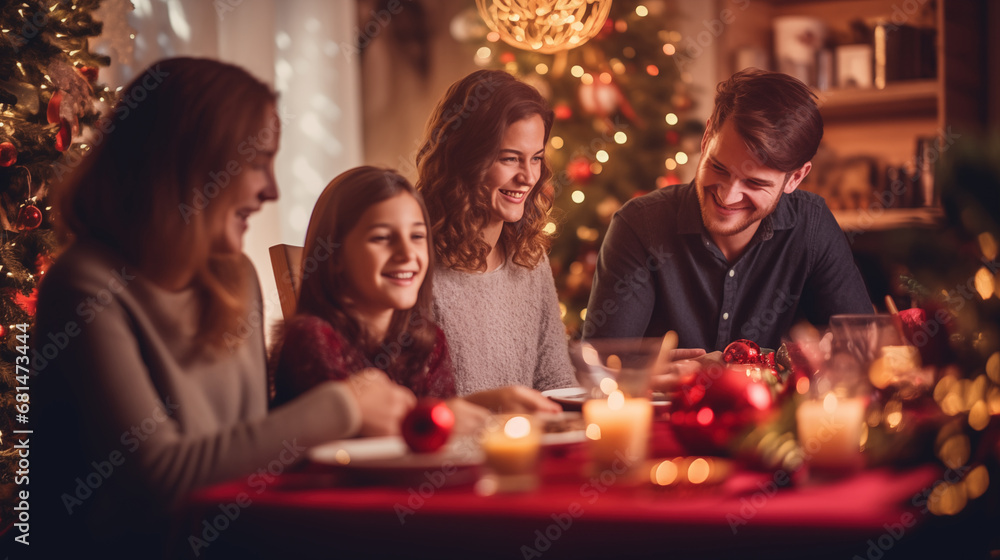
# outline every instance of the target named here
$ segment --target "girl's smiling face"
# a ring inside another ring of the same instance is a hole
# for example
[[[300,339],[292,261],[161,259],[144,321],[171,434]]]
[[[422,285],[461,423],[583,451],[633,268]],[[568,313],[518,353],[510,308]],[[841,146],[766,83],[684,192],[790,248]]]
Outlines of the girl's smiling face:
[[[380,323],[388,320],[394,310],[411,309],[416,303],[419,291],[427,272],[428,253],[427,228],[421,207],[411,194],[403,192],[367,208],[343,241],[341,264],[348,284],[348,294],[352,310],[359,315],[359,321]]]

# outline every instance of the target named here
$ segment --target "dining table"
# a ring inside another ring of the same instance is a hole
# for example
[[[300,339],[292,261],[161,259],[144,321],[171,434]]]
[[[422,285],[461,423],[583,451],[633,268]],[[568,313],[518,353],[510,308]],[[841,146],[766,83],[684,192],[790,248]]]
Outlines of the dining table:
[[[881,560],[887,558],[987,558],[991,519],[981,499],[952,516],[935,515],[930,505],[935,487],[960,475],[935,462],[868,468],[837,478],[817,480],[803,472],[753,469],[737,461],[710,457],[725,476],[700,484],[656,484],[655,470],[658,462],[685,456],[668,423],[657,420],[653,425],[648,460],[642,467],[653,473],[639,478],[619,476],[613,468],[596,474],[589,467],[586,440],[543,447],[536,486],[520,492],[497,492],[486,484],[480,465],[443,464],[396,473],[305,461],[286,466],[277,461],[249,476],[196,491],[172,519],[168,556],[176,558],[553,558],[835,558]]]

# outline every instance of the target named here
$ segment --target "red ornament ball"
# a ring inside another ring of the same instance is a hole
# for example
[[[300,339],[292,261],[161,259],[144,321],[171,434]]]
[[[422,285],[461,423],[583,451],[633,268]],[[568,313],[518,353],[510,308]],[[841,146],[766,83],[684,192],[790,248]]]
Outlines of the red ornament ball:
[[[587,181],[592,177],[591,162],[585,157],[578,157],[569,162],[566,169],[567,175],[574,181],[578,183],[583,183]]]
[[[5,325],[0,324],[0,338],[1,338],[5,337],[7,333],[7,329]]]
[[[18,226],[23,230],[32,230],[40,226],[42,222],[42,213],[36,206],[29,204],[19,210],[17,221]]]
[[[556,105],[554,109],[554,117],[559,120],[564,120],[568,119],[572,117],[572,110],[567,103],[561,103]]]
[[[419,453],[432,452],[438,450],[446,444],[452,432],[455,421],[454,414],[444,401],[436,399],[421,399],[417,404],[403,419],[401,429],[404,440],[412,451]]]
[[[10,142],[2,142],[0,145],[0,166],[5,167],[9,167],[15,164],[17,160],[17,148]]]
[[[739,339],[729,344],[725,349],[723,353],[723,358],[726,363],[737,364],[755,364],[760,363],[761,357],[760,349],[759,345],[752,341],[745,339]]]
[[[80,72],[88,82],[93,83],[97,80],[98,76],[99,69],[95,67],[88,66],[84,66],[79,68]]]
[[[767,382],[758,376],[751,376],[747,367],[737,364],[719,364],[682,379],[680,391],[673,404],[674,408],[670,415],[670,420],[674,433],[687,452],[693,454],[727,454],[745,433],[769,419],[775,411],[774,396]]]

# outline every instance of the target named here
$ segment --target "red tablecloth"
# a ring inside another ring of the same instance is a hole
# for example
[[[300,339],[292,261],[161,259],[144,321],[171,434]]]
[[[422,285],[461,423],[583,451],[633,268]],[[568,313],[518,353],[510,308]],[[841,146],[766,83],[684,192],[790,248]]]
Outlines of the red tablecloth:
[[[269,481],[259,477],[220,485],[198,492],[179,516],[173,541],[178,556],[205,558],[238,555],[309,557],[501,558],[738,557],[828,557],[881,559],[927,553],[934,546],[950,556],[969,541],[926,511],[927,497],[934,485],[948,474],[931,465],[904,470],[872,469],[840,481],[775,488],[773,473],[737,471],[719,486],[707,488],[658,488],[648,484],[627,487],[606,475],[603,479],[585,477],[582,447],[543,460],[541,485],[534,493],[479,496],[471,485],[437,487],[442,475],[431,472],[409,486],[345,486],[339,475],[308,472],[284,473]],[[670,456],[671,446],[658,429],[659,445],[654,446],[654,455]],[[948,540],[933,532],[953,531]]]

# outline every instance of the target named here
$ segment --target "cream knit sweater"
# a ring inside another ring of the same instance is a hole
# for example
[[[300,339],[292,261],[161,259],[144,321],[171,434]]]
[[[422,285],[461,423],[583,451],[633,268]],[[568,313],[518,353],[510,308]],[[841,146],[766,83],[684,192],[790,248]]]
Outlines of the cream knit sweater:
[[[434,312],[435,320],[445,332],[455,369],[456,390],[459,396],[509,385],[522,385],[541,390],[577,385],[568,355],[565,329],[560,319],[557,296],[547,256],[533,270],[515,264],[508,259],[499,269],[485,273],[467,273],[437,266],[433,276]]]

